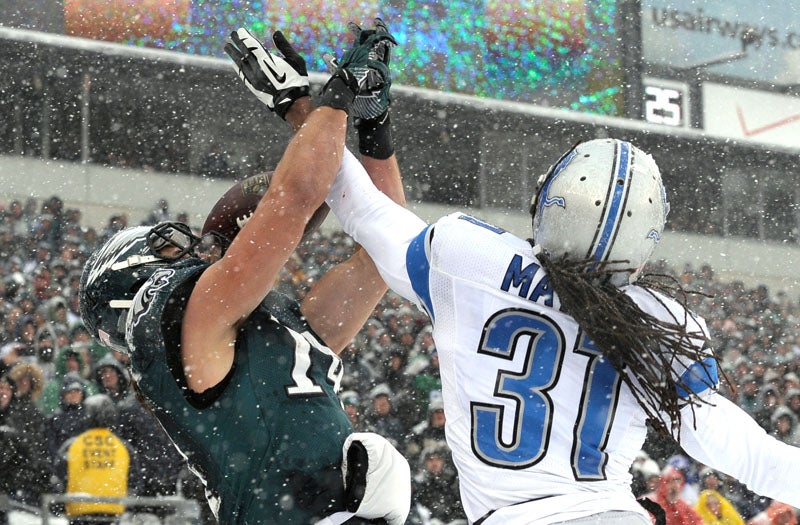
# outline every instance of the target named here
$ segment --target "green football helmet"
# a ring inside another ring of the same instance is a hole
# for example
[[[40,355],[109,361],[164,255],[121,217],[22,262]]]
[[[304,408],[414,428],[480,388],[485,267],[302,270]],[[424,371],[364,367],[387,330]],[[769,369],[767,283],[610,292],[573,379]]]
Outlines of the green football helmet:
[[[195,235],[187,225],[174,222],[163,222],[153,227],[141,226],[124,229],[113,236],[89,258],[84,267],[79,288],[80,310],[81,317],[88,330],[103,346],[128,354],[129,350],[125,340],[125,327],[127,315],[137,291],[157,270],[172,265],[188,256],[195,256],[195,250],[203,239]],[[164,254],[167,246],[173,249]]]

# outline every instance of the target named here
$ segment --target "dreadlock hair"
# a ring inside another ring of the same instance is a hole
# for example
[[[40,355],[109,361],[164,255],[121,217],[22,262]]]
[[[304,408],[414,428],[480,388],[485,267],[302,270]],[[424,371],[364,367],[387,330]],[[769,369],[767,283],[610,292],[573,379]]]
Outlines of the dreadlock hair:
[[[676,360],[701,361],[708,356],[704,351],[709,340],[701,331],[690,331],[688,327],[688,308],[683,319],[661,320],[641,310],[632,299],[612,283],[612,276],[620,274],[619,261],[598,262],[594,260],[552,260],[542,252],[537,257],[545,268],[563,311],[573,318],[620,374],[656,432],[679,438],[681,421],[680,410],[685,405],[699,406],[703,402],[681,378],[676,378],[670,373]],[[673,297],[685,308],[687,292],[675,278],[666,275],[650,274],[640,277],[636,284],[648,292],[661,304],[667,307],[657,292]],[[679,389],[690,393],[688,399],[681,399],[678,394]],[[701,378],[710,388],[715,386],[709,377]],[[697,340],[702,340],[705,344],[697,346]],[[634,269],[622,270],[633,274]]]

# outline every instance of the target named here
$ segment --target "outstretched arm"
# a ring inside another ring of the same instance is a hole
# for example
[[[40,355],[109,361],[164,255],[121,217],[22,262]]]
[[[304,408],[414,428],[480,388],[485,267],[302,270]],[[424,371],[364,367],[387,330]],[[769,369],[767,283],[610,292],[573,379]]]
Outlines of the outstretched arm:
[[[360,164],[348,151],[344,154],[351,160],[341,166],[343,170],[353,169],[366,172],[378,190],[400,206],[405,206],[405,198],[398,164],[394,151],[389,114],[391,80],[388,68],[393,41],[382,21],[376,20],[376,29],[364,30],[354,25],[357,46],[373,36],[380,36],[371,52],[379,59],[379,75],[368,76],[354,102],[353,113],[359,137],[359,150],[362,155]],[[305,297],[301,306],[304,315],[310,324],[331,349],[338,353],[347,345],[363,326],[387,288],[369,254],[359,247],[351,258],[328,271]]]
[[[407,259],[412,242],[420,236],[426,228],[427,224],[411,211],[397,204],[377,188],[364,169],[350,153],[346,150],[342,167],[326,200],[347,234],[351,235],[370,255],[383,279],[393,291],[414,302],[418,301],[411,284],[407,266]]]
[[[706,398],[704,403],[683,409],[680,442],[685,451],[698,461],[737,479],[758,494],[800,508],[800,486],[794,481],[800,468],[800,448],[783,443],[770,436],[743,410],[721,395],[715,393]]]
[[[333,351],[338,353],[347,345],[363,326],[386,291],[387,287],[372,259],[364,248],[358,247],[356,251],[350,258],[331,269],[316,283],[303,300],[301,307],[304,315],[314,330]],[[377,191],[381,192],[399,206],[405,206],[405,199],[398,165],[394,155],[387,159],[362,158],[363,167],[348,151],[346,154],[351,161],[342,165],[342,170],[355,169],[366,170],[375,185]]]
[[[348,112],[358,89],[357,79],[348,68],[367,67],[368,53],[364,48],[333,75],[324,90],[320,107],[313,111],[291,140],[272,177],[270,188],[261,200],[252,217],[233,240],[224,257],[209,267],[200,278],[189,299],[183,321],[181,354],[189,386],[193,391],[201,392],[215,385],[225,377],[233,363],[237,327],[261,302],[276,281],[281,269],[300,241],[307,221],[324,200],[339,167],[343,155]],[[247,86],[263,95],[258,97],[277,113],[293,105],[281,106],[292,87],[281,84],[299,76],[306,86],[308,81],[297,74],[297,66],[290,61],[293,52],[279,32],[272,38],[287,59],[270,54],[243,28],[234,33],[232,49],[227,48]]]

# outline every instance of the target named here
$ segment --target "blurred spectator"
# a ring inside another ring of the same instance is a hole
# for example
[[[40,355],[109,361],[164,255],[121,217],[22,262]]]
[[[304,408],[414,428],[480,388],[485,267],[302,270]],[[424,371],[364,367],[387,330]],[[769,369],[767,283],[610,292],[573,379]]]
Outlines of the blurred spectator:
[[[61,349],[58,354],[55,361],[55,374],[52,380],[48,381],[41,396],[37,405],[45,416],[49,415],[57,409],[61,403],[62,385],[64,378],[67,374],[73,374],[79,376],[82,380],[88,376],[87,369],[88,368],[81,353],[76,351],[73,347],[69,346]],[[88,390],[87,396],[98,392],[94,385],[84,383],[84,385]]]
[[[770,504],[768,508],[756,515],[746,523],[748,525],[797,525],[798,521],[796,512],[791,506],[775,501]]]
[[[405,393],[408,389],[410,385],[409,377],[405,373],[407,353],[399,344],[393,344],[383,353],[386,357],[382,365],[384,372],[384,382],[394,393]]]
[[[117,359],[127,357],[122,354],[111,352],[101,359],[95,367],[94,376],[100,393],[109,396],[115,406],[117,413],[116,421],[112,429],[116,435],[123,439],[135,450],[138,460],[138,474],[141,480],[140,495],[152,497],[175,494],[178,476],[185,465],[185,461],[175,448],[154,416],[144,408],[131,389],[127,368]]]
[[[431,393],[435,391],[440,392],[442,388],[439,363],[438,352],[434,346],[429,356],[430,360],[428,364],[420,371],[415,375],[413,383],[413,396],[417,403],[420,414],[427,414],[428,407],[431,397]]]
[[[437,444],[424,449],[418,461],[419,467],[412,473],[412,503],[420,505],[427,510],[426,514],[431,523],[447,523],[457,519],[462,519],[466,518],[460,503],[458,479],[455,469],[451,463],[449,450],[445,444]]]
[[[20,361],[21,352],[23,351],[23,344],[16,342],[7,342],[0,349],[0,375],[2,375],[9,371],[12,367]]]
[[[700,490],[712,490],[725,495],[726,489],[723,479],[726,479],[727,477],[712,469],[704,466],[700,471]]]
[[[383,381],[393,393],[392,404],[394,412],[398,417],[405,428],[410,428],[419,422],[423,415],[417,412],[418,405],[411,391],[411,378],[406,371],[406,359],[408,350],[404,349],[401,345],[392,342],[388,349],[382,354],[386,356],[380,366],[383,371]]]
[[[782,404],[776,406],[771,416],[771,435],[788,444],[795,446],[800,446],[800,432],[798,429],[798,418],[789,408]]]
[[[23,357],[36,357],[36,341],[37,325],[34,315],[24,314],[19,318],[19,321],[16,330],[15,342],[19,342],[22,346],[17,348],[17,353]],[[20,305],[24,300],[22,298]]]
[[[680,470],[672,466],[668,466],[662,471],[659,485],[654,495],[647,496],[660,505],[665,512],[666,516],[666,525],[703,525],[703,520],[694,508],[687,502],[680,497],[683,490],[685,483],[684,477]]]
[[[737,404],[750,414],[753,417],[758,410],[761,402],[759,391],[759,386],[754,375],[748,372],[740,377],[739,382],[739,391],[736,400]]]
[[[786,406],[800,419],[800,388],[792,388],[786,391],[785,402]]]
[[[37,408],[36,403],[41,395],[44,387],[44,376],[40,368],[35,362],[21,361],[13,366],[9,372],[10,377],[16,382],[16,395],[20,410],[28,413],[32,416],[42,418],[42,414]]]
[[[386,384],[382,383],[373,388],[370,392],[371,405],[365,415],[365,424],[368,431],[374,432],[383,436],[399,449],[402,447],[399,445],[405,441],[405,429],[400,420],[394,415],[393,410],[392,399],[393,393]]]
[[[695,507],[698,513],[702,518],[705,525],[744,525],[744,521],[733,505],[718,492],[714,490],[707,489],[702,491],[699,495],[697,503]]]
[[[792,372],[787,372],[783,377],[783,384],[784,398],[785,402],[788,402],[788,396],[789,392],[794,391],[800,391],[800,378],[796,373]],[[793,359],[793,355],[787,355],[783,357],[790,360]]]
[[[52,325],[46,324],[37,329],[35,347],[35,361],[39,366],[42,371],[44,377],[44,381],[48,381],[54,378],[55,374],[55,361],[56,353],[59,347],[57,341],[57,336],[54,332]]]
[[[445,425],[446,419],[444,409],[444,405],[441,397],[437,397],[430,402],[428,408],[428,416],[426,420],[419,423],[411,429],[410,435],[406,445],[405,454],[412,461],[419,456],[422,450],[446,444],[445,435]]]
[[[86,425],[87,430],[64,443],[57,453],[55,472],[63,491],[68,494],[78,494],[114,498],[120,498],[135,495],[139,477],[135,454],[129,444],[116,435],[112,430],[116,420],[116,407],[107,395],[98,394],[88,398],[85,402]],[[116,523],[119,517],[124,511],[124,506],[116,503],[66,503],[66,512],[70,525],[109,524]]]
[[[345,374],[342,380],[342,387],[351,390],[355,391],[360,395],[366,394],[367,390],[379,382],[379,371],[365,358],[364,343],[357,337],[347,346],[343,350],[339,356],[342,360],[345,371]]]
[[[109,396],[116,405],[125,400],[131,395],[128,373],[124,366],[112,353],[109,353],[96,363],[93,373],[93,379],[98,388],[98,392]]]
[[[360,405],[360,400],[358,395],[355,391],[349,390],[340,393],[339,396],[342,402],[343,407],[354,429],[357,431],[363,430],[363,424],[361,420]]]
[[[170,220],[170,214],[168,201],[165,199],[159,199],[147,217],[142,223],[145,225],[153,225]]]
[[[19,400],[16,396],[16,385],[14,380],[8,374],[0,376],[0,494],[4,494],[16,501],[29,505],[38,506],[40,495],[49,489],[49,470],[42,448],[42,439],[37,439],[36,433],[38,429],[31,421],[28,414],[21,410],[18,404]]]
[[[681,454],[677,454],[667,459],[666,466],[670,466],[679,470],[683,476],[684,480],[684,485],[681,494],[681,499],[692,505],[696,503],[700,490],[700,481],[699,468],[698,464],[685,455]]]
[[[642,453],[642,457],[633,463],[632,470],[632,491],[635,497],[639,498],[645,495],[657,491],[661,470],[657,462],[649,457],[646,453]]]
[[[49,459],[51,464],[55,464],[58,452],[63,443],[87,429],[84,408],[84,402],[87,397],[86,383],[75,372],[67,374],[63,377],[60,392],[60,403],[58,408],[46,418],[45,433],[47,438]]]
[[[417,335],[413,346],[408,358],[408,365],[407,374],[414,376],[428,365],[430,361],[430,357],[435,348],[435,343],[433,339],[431,326],[427,325],[422,328]]]
[[[128,226],[128,218],[126,214],[118,214],[110,217],[103,235],[104,239],[109,238],[119,231],[120,231]]]
[[[780,404],[779,389],[769,382],[763,386],[760,391],[760,401],[759,406],[754,415],[755,420],[765,431],[770,432],[772,428],[772,415],[777,406]]]

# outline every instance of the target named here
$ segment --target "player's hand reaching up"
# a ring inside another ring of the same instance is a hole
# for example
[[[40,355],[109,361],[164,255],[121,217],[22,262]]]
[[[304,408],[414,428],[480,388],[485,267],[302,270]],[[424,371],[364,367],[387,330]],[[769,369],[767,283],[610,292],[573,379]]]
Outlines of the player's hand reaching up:
[[[354,65],[349,68],[357,78],[359,86],[353,105],[352,112],[353,116],[359,119],[373,119],[385,113],[390,105],[390,92],[391,80],[389,66],[392,48],[397,45],[395,38],[390,34],[386,25],[380,18],[376,18],[374,29],[362,29],[357,23],[349,22],[348,27],[355,37],[355,42],[352,48],[345,52],[340,60],[327,53],[323,58],[332,74],[344,64],[352,60],[354,56],[366,52],[368,61],[366,65]]]
[[[327,53],[324,58],[333,75],[323,90],[323,98],[322,105],[330,105],[350,112],[351,108],[353,116],[357,118],[374,118],[383,113],[389,105],[389,87],[391,83],[389,76],[388,64],[391,47],[397,43],[381,20],[376,18],[376,29],[364,30],[352,22],[349,26],[356,37],[354,45],[338,60]],[[331,92],[330,88],[344,83],[351,94]]]
[[[285,120],[287,112],[295,100],[309,94],[309,81],[305,60],[298,54],[280,31],[273,33],[273,43],[283,56],[271,53],[246,29],[240,28],[231,33],[231,42],[226,43],[224,50],[232,60],[234,68],[249,90],[271,110]]]

